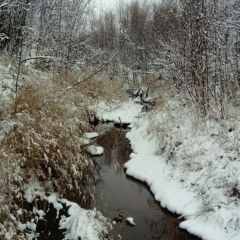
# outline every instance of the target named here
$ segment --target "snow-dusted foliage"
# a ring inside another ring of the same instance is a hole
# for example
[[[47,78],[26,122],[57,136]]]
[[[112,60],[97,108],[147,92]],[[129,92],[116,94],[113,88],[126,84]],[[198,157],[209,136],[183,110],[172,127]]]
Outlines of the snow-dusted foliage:
[[[50,54],[58,59],[58,61],[61,66],[65,65],[69,65],[78,60],[78,58],[81,54],[81,61],[84,61],[86,51],[92,51],[87,46],[87,39],[86,30],[88,17],[91,7],[90,0],[82,0],[80,1],[76,0],[70,1],[54,0],[52,1],[33,1],[28,4],[30,9],[28,12],[26,25],[31,27],[31,33],[28,37],[31,43],[38,44],[37,49],[39,54],[42,55]]]
[[[65,195],[69,191],[73,190],[81,192],[81,186],[77,183],[82,182],[87,183],[91,179],[87,179],[88,173],[88,169],[92,165],[85,166],[85,158],[81,153],[81,144],[78,138],[78,134],[75,134],[76,130],[80,131],[78,123],[81,116],[76,113],[76,109],[65,103],[66,99],[55,100],[50,91],[41,84],[41,86],[25,85],[23,89],[19,93],[13,105],[12,120],[16,123],[3,140],[4,145],[7,146],[7,150],[15,152],[19,155],[19,163],[30,175],[34,174],[37,178],[51,182],[55,179],[54,187],[56,187],[61,195]],[[26,177],[28,176],[22,176],[23,180]],[[48,98],[43,97],[47,94]],[[70,114],[73,117],[69,118]],[[76,171],[73,172],[73,167]]]
[[[127,173],[149,184],[157,200],[165,207],[184,216],[181,227],[205,239],[228,240],[239,240],[239,199],[240,195],[239,176],[239,94],[240,34],[239,30],[240,18],[240,0],[194,0],[169,0],[156,2],[136,1],[119,5],[117,13],[109,12],[92,16],[90,22],[91,0],[85,0],[18,0],[1,0],[0,5],[0,49],[0,82],[0,170],[2,174],[0,181],[0,236],[6,239],[31,239],[37,236],[37,221],[45,218],[46,210],[38,206],[39,202],[52,205],[59,214],[66,204],[69,208],[68,216],[61,220],[61,227],[66,230],[65,239],[98,237],[102,238],[107,237],[105,219],[96,211],[84,211],[78,206],[61,198],[76,195],[81,206],[90,202],[93,196],[91,190],[93,161],[87,157],[87,152],[94,154],[103,154],[103,149],[95,145],[83,132],[93,132],[89,122],[110,120],[121,124],[134,122],[128,137],[131,141],[133,151],[130,162],[126,163]],[[121,85],[116,83],[115,79],[120,79],[132,94],[138,89],[139,100],[148,100],[148,92],[153,95],[157,110],[137,116],[143,107],[132,104],[124,93]],[[91,224],[97,215],[96,223],[89,228],[85,225],[79,225],[83,220]],[[167,88],[161,89],[165,80]],[[6,56],[6,51],[11,54],[11,58]],[[96,74],[104,71],[103,77]],[[74,236],[73,231],[78,230]]]
[[[67,76],[56,75],[53,81],[51,74],[32,69],[22,68],[20,85],[16,95],[15,83],[12,75],[16,76],[16,68],[7,61],[0,66],[4,70],[0,75],[1,82],[0,87],[1,116],[0,121],[0,139],[1,143],[0,152],[0,169],[2,173],[0,183],[0,211],[1,215],[0,236],[6,239],[32,239],[38,236],[37,230],[40,219],[46,221],[47,209],[53,206],[59,213],[56,218],[62,216],[61,210],[67,205],[72,206],[82,214],[82,218],[71,217],[71,214],[65,215],[66,219],[70,219],[69,224],[77,221],[80,229],[76,233],[76,237],[71,233],[72,239],[78,239],[78,235],[90,240],[89,236],[107,236],[108,225],[107,220],[96,211],[86,211],[80,207],[88,206],[93,198],[91,186],[93,182],[92,173],[94,166],[93,161],[85,155],[87,147],[92,140],[86,138],[91,130],[87,106],[96,100],[91,100],[87,91],[72,91],[66,94],[59,94],[69,83]],[[76,199],[79,205],[65,201],[61,202],[62,197]],[[88,232],[80,233],[86,228],[79,226],[82,220],[87,221],[84,226],[88,225]],[[72,227],[62,221],[62,229],[68,229]],[[52,193],[56,195],[57,201],[53,201]],[[98,153],[104,151],[97,147]]]
[[[225,103],[234,99],[238,90],[239,68],[239,53],[236,54],[236,46],[239,41],[239,31],[237,29],[240,14],[238,10],[239,6],[239,1],[210,1],[206,0],[202,1],[191,1],[186,0],[182,1],[177,1],[174,5],[174,1],[166,1],[165,4],[160,4],[156,12],[163,15],[158,17],[160,24],[165,18],[172,19],[172,24],[167,22],[163,23],[163,29],[159,28],[160,39],[158,47],[159,49],[158,56],[153,63],[161,68],[161,76],[174,80],[174,83],[179,92],[184,92],[185,97],[191,102],[195,102],[198,106],[200,111],[205,114],[213,108],[217,109],[220,117],[224,118],[226,115]],[[218,106],[212,106],[213,101]]]
[[[119,67],[116,72],[121,78],[129,89],[138,88],[143,84],[148,85],[148,76],[152,75],[161,79],[173,79],[176,87],[180,92],[184,92],[187,101],[194,102],[198,105],[199,111],[205,114],[213,108],[217,109],[219,114],[222,118],[226,117],[225,103],[229,101],[234,101],[236,94],[239,94],[239,43],[240,36],[239,29],[239,22],[240,16],[238,0],[225,1],[221,0],[214,1],[204,0],[198,0],[194,1],[186,0],[168,0],[153,3],[151,2],[145,2],[133,1],[127,4],[119,5],[117,11],[118,15],[114,16],[108,12],[101,15],[94,23],[92,35],[94,40],[92,44],[107,50],[111,51],[113,46],[120,47],[121,51],[117,58]],[[218,106],[212,106],[213,102]]]

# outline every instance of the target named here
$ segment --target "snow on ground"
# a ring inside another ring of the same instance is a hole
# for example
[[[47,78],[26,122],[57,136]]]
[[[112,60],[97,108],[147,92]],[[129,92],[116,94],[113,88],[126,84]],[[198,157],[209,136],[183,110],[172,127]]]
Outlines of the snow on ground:
[[[91,210],[86,210],[82,208],[77,204],[73,202],[69,201],[65,199],[59,199],[56,195],[52,195],[44,198],[49,202],[53,204],[54,207],[57,211],[57,218],[60,210],[66,207],[68,208],[68,216],[61,215],[61,219],[59,223],[59,229],[66,230],[64,234],[65,235],[64,239],[69,240],[76,240],[80,239],[85,240],[96,240],[103,239],[101,240],[107,239],[109,230],[113,227],[111,225],[108,221],[101,213],[95,209]]]
[[[91,139],[94,138],[98,137],[100,135],[96,132],[87,132],[83,134],[83,138]]]
[[[104,149],[102,147],[98,146],[90,145],[92,146],[89,146],[88,145],[87,150],[91,155],[95,156],[102,155],[104,151]]]
[[[184,220],[179,226],[204,239],[209,240],[235,240],[240,239],[240,227],[239,186],[240,174],[239,148],[236,148],[238,140],[235,136],[239,134],[236,129],[229,128],[227,122],[225,126],[212,119],[205,122],[200,121],[194,114],[194,109],[190,113],[189,108],[185,108],[173,101],[160,111],[152,112],[151,115],[144,116],[131,125],[132,129],[127,136],[131,143],[133,151],[131,158],[124,166],[127,170],[126,173],[148,184],[156,199],[160,202],[161,206],[166,208],[173,212],[184,216]]]
[[[60,198],[53,194],[49,196],[45,196],[43,188],[34,180],[32,182],[26,185],[24,197],[28,202],[32,202],[36,197],[40,197],[40,198],[45,200],[55,208],[57,212],[56,218],[62,217],[59,223],[59,229],[65,230],[64,236],[65,235],[64,239],[72,240],[76,240],[80,239],[85,240],[102,240],[107,239],[108,233],[112,227],[107,218],[104,217],[100,212],[95,209],[91,210],[86,210],[82,208],[77,204],[68,200]],[[19,227],[23,228],[29,227],[34,233],[36,229],[36,225],[33,218],[33,222],[27,222],[27,225],[22,225],[20,221],[18,223]],[[34,210],[37,214],[39,219],[43,219],[45,214],[44,212],[35,208]],[[60,215],[60,210],[65,209],[63,208],[68,208],[68,216]]]
[[[108,239],[108,228],[111,228],[111,225],[108,224],[105,217],[103,217],[101,213],[95,209],[93,210],[86,210],[79,207],[76,203],[70,202],[66,200],[62,200],[61,202],[66,204],[67,207],[71,207],[68,210],[69,217],[63,217],[60,222],[60,229],[66,229],[65,235],[64,239],[69,240],[75,240],[79,239],[86,240],[91,240]]]
[[[134,102],[130,100],[129,101],[122,104],[118,103],[114,103],[110,106],[103,102],[99,102],[99,103],[95,105],[90,107],[90,110],[93,111],[96,115],[97,119],[101,121],[112,121],[116,123],[129,123],[133,122],[134,118],[140,113],[142,109],[142,105],[134,104]]]
[[[187,230],[193,234],[207,240],[235,240],[240,239],[240,209],[239,205],[240,187],[240,174],[239,147],[240,133],[237,127],[240,121],[239,116],[234,116],[229,113],[229,120],[217,120],[209,116],[205,119],[200,118],[195,112],[194,108],[185,107],[176,100],[172,99],[167,102],[163,108],[158,110],[139,114],[139,104],[135,110],[133,105],[127,109],[127,105],[123,106],[123,110],[118,109],[104,113],[101,107],[98,116],[101,120],[108,120],[115,121],[119,117],[124,119],[128,119],[128,113],[133,122],[130,126],[131,130],[126,136],[130,140],[133,151],[128,162],[124,165],[127,174],[148,184],[156,199],[160,202],[161,206],[166,208],[172,212],[181,215],[182,220],[180,227]],[[231,117],[235,117],[235,124],[233,127]],[[138,111],[138,117],[135,116]]]

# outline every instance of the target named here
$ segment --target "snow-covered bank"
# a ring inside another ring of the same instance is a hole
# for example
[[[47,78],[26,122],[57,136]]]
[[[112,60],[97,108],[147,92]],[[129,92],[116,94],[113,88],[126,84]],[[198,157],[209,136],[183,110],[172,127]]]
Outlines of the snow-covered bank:
[[[151,112],[148,115],[144,114],[131,125],[131,130],[126,137],[130,140],[133,151],[131,155],[131,159],[124,165],[127,170],[127,174],[148,184],[156,199],[160,202],[161,206],[166,208],[175,213],[182,215],[184,219],[180,226],[195,235],[207,240],[235,240],[240,239],[240,208],[239,204],[240,188],[239,182],[240,178],[239,169],[240,169],[239,154],[239,130],[235,127],[239,125],[239,119],[234,116],[237,123],[234,127],[230,124],[232,121],[217,121],[209,117],[207,120],[201,119],[194,113],[194,109],[182,106],[178,101],[169,100],[161,110]]]
[[[33,202],[36,197],[40,197],[41,200],[46,202],[53,207],[56,211],[56,218],[59,219],[59,229],[62,229],[64,232],[64,239],[73,240],[81,239],[84,240],[91,240],[108,239],[108,233],[111,228],[111,225],[105,217],[100,212],[95,209],[91,210],[86,210],[82,208],[77,204],[66,199],[62,199],[53,194],[49,196],[45,196],[43,188],[38,184],[34,181],[30,184],[26,185],[25,193],[24,197],[29,203]],[[37,226],[36,222],[33,218],[32,221],[22,225],[20,221],[16,224],[21,225],[22,231],[29,227],[31,222],[31,230],[35,233]],[[47,213],[42,210],[40,210],[34,207],[34,211],[36,214],[36,218],[40,220],[41,219],[47,221],[44,218]],[[67,209],[67,214],[62,211],[63,209]],[[12,235],[10,237],[6,239],[12,239]],[[32,237],[28,238],[31,239],[34,235],[32,232]]]
[[[156,199],[160,202],[161,206],[172,212],[180,215],[182,220],[180,227],[201,238],[207,240],[235,240],[240,239],[240,208],[239,204],[240,188],[239,182],[240,178],[239,144],[240,136],[238,127],[240,122],[240,119],[233,108],[229,105],[228,119],[224,120],[210,116],[203,118],[198,115],[193,107],[185,106],[173,96],[171,100],[167,96],[163,105],[160,109],[153,110],[148,113],[139,113],[139,105],[135,105],[137,107],[134,111],[134,106],[128,107],[123,106],[124,111],[119,109],[111,111],[103,107],[99,107],[98,118],[104,120],[116,121],[118,119],[127,119],[129,114],[132,120],[131,131],[127,133],[127,137],[130,141],[133,151],[128,162],[124,165],[127,174],[148,184]]]
[[[75,240],[79,239],[86,240],[91,240],[108,239],[108,234],[110,227],[111,229],[111,224],[109,224],[107,219],[98,211],[96,209],[92,210],[87,210],[83,209],[75,203],[65,200],[61,200],[61,203],[66,204],[67,207],[69,207],[68,211],[69,217],[63,217],[60,221],[60,229],[64,229],[66,230],[64,239],[69,240]]]
[[[136,118],[141,111],[142,109],[142,105],[135,104],[132,100],[130,100],[123,103],[119,102],[111,103],[113,104],[108,105],[104,102],[100,102],[97,104],[89,107],[90,110],[95,114],[97,119],[101,121],[112,121],[115,123],[132,123],[134,119],[135,118]]]

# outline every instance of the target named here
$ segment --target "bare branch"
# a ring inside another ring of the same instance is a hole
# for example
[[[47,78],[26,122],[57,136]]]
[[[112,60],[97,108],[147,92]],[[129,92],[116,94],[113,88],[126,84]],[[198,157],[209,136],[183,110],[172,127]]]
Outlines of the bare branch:
[[[78,81],[71,86],[66,89],[61,93],[59,97],[60,97],[68,91],[74,88],[80,84],[81,84],[88,80],[98,73],[107,68],[109,64],[110,64],[117,55],[119,51],[119,49],[111,58],[107,63],[101,66],[101,68],[100,68],[94,72],[84,79],[79,81]]]
[[[47,56],[37,56],[33,57],[30,57],[25,59],[20,62],[22,64],[24,62],[29,61],[27,60],[38,59],[50,59],[55,60],[56,58],[55,57]]]

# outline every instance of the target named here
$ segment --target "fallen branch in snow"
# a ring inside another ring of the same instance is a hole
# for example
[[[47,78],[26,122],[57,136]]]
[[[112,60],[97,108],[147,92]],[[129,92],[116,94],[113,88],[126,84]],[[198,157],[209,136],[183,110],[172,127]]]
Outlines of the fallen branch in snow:
[[[75,83],[71,86],[66,89],[61,93],[59,97],[60,97],[68,91],[72,89],[78,85],[83,83],[91,78],[98,73],[105,69],[113,60],[117,55],[119,51],[120,50],[118,50],[109,61],[100,68],[94,72],[84,79],[79,81],[75,81],[77,82]]]

